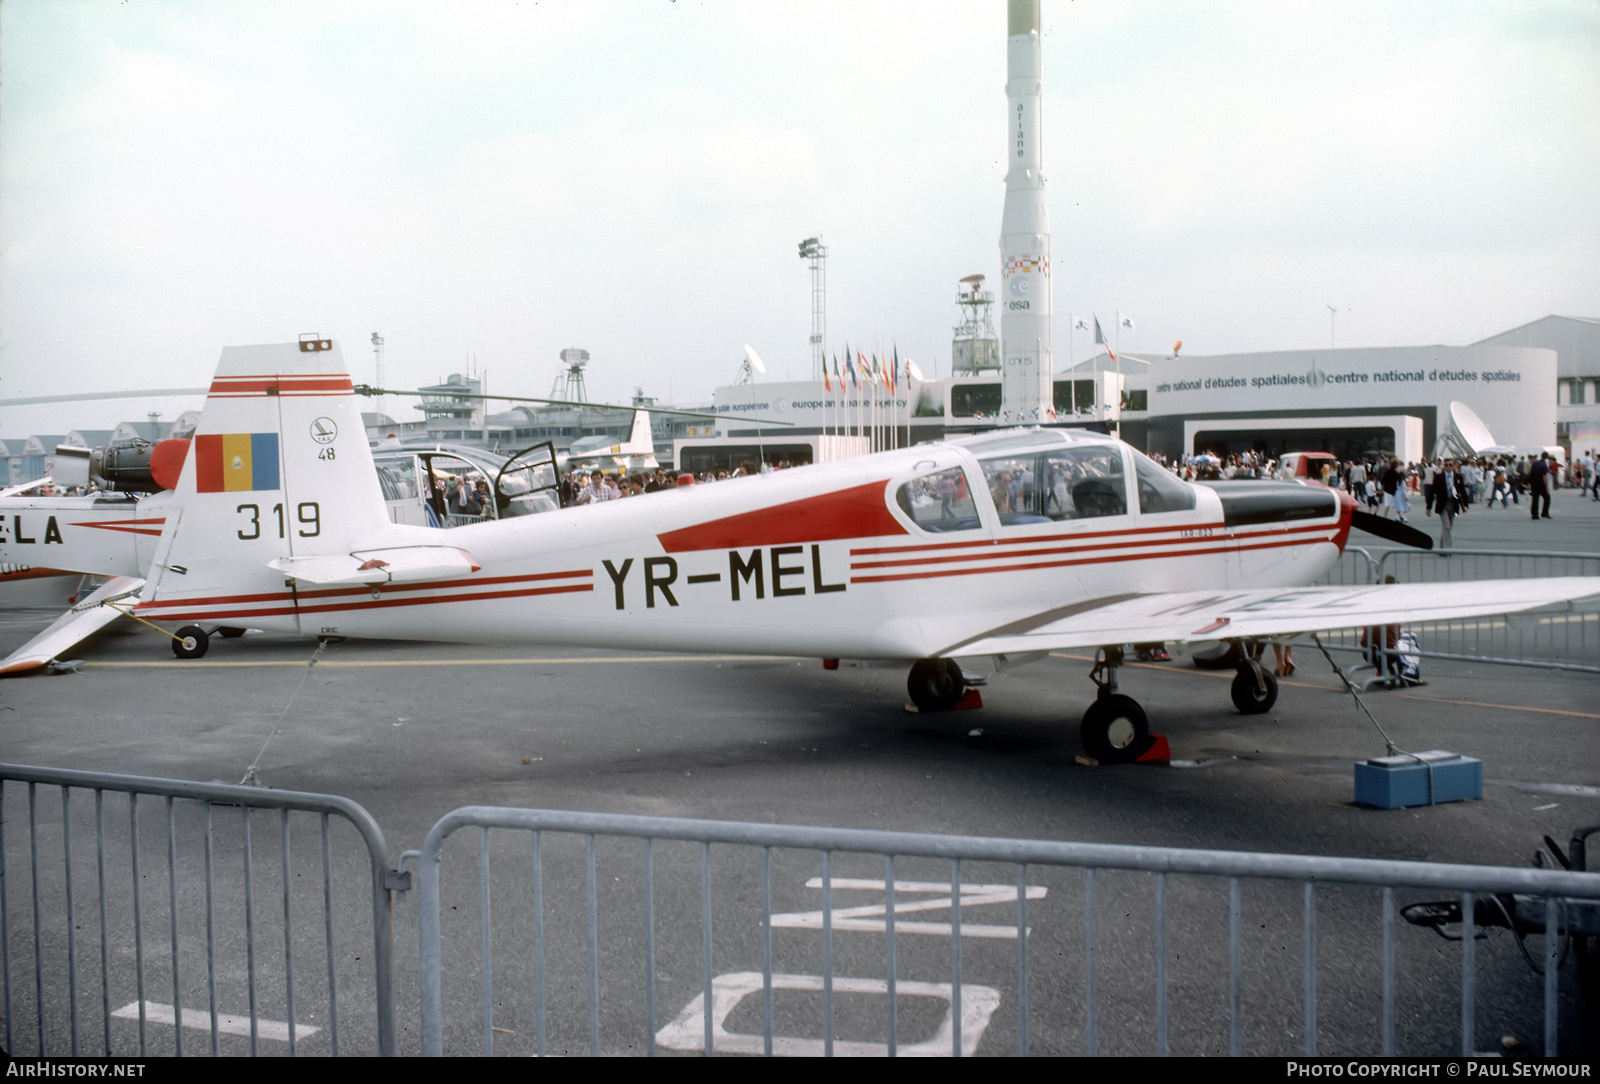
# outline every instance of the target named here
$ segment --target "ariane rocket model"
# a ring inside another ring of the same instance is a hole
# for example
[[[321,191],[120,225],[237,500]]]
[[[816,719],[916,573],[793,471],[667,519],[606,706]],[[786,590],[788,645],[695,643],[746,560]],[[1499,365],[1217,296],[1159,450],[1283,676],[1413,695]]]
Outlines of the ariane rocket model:
[[[1041,160],[1041,45],[1039,0],[1008,0],[1006,189],[1000,243],[1002,270],[1001,304],[1002,420],[1032,425],[1050,420],[1052,407],[1050,238]]]

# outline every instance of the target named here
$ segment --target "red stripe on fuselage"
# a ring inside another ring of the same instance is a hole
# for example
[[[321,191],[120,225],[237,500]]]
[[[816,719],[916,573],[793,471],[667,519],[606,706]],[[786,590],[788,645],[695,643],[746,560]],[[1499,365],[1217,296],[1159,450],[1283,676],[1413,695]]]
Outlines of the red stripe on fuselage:
[[[1168,550],[1150,553],[1098,556],[1069,560],[1019,564],[991,564],[980,567],[953,569],[925,570],[891,575],[851,576],[850,583],[856,584],[1045,569],[1082,565],[1220,554],[1240,551],[1312,545],[1327,542],[1330,538],[1311,538],[1236,547],[1235,551],[1215,549]]]
[[[1233,534],[1219,534],[1201,538],[1185,537],[1097,543],[1083,546],[1069,546],[1032,550],[1009,550],[1002,552],[978,552],[932,557],[917,557],[878,562],[852,562],[851,569],[883,568],[986,560],[990,561],[1067,553],[1083,553],[1119,549],[1169,547],[1150,554],[1154,556],[1170,555],[1172,546],[1192,546],[1197,543],[1209,543],[1208,548],[1186,552],[1233,552],[1235,548],[1230,544],[1241,540],[1328,531],[1332,525],[1324,524]],[[1040,537],[1039,542],[1070,541],[1080,538],[1118,537],[1135,532],[1100,532],[1092,535]],[[852,555],[885,552],[881,550],[852,550]],[[903,547],[896,550],[902,552],[912,548]],[[1012,544],[1020,540],[1006,540]],[[1198,528],[1181,528],[1190,531]]]
[[[331,613],[378,608],[468,602],[564,593],[594,591],[593,584],[574,584],[496,592],[488,592],[419,598],[381,598],[367,601],[315,606],[286,606],[270,609],[256,609],[227,611],[201,610],[168,614],[150,615],[161,621],[205,621],[229,618],[255,618],[273,616]],[[196,600],[188,600],[192,606]]]
[[[165,521],[163,517],[105,522],[80,522],[67,524],[72,526],[159,537]]]
[[[997,539],[984,538],[967,541],[933,543],[918,545],[851,549],[851,556],[867,556],[896,553],[951,549],[965,547],[1023,545],[1108,537],[1123,537],[1135,535],[1169,533],[1207,529],[1220,530],[1226,526],[1222,521],[1204,523],[1087,532],[1072,532],[1059,534]]]
[[[907,534],[906,530],[885,506],[887,479],[719,519],[657,535],[665,553],[726,549],[731,550],[774,545],[806,543]]]
[[[476,589],[492,585],[533,582],[566,578],[593,578],[594,572],[590,569],[516,576],[487,577],[469,580],[445,580],[398,584],[378,582],[375,586],[384,591],[416,591],[434,589]],[[142,614],[155,609],[290,601],[298,596],[293,592],[274,592],[261,594],[154,600],[140,604],[137,611]],[[370,594],[373,585],[303,591],[298,593],[299,598],[308,599]],[[167,619],[165,615],[151,614],[159,619]],[[290,609],[276,612],[294,612]]]

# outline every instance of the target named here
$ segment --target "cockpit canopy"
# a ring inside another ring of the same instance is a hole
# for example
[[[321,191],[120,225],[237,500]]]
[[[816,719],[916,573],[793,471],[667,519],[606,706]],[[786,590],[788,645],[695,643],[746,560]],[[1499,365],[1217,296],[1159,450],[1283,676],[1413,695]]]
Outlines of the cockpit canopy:
[[[1012,430],[951,440],[975,456],[1001,525],[1008,526],[1127,515],[1131,509],[1126,463],[1132,463],[1138,512],[1145,514],[1194,509],[1194,491],[1154,461],[1112,438],[1079,430]],[[900,486],[896,494],[897,505],[923,529],[938,533],[979,529],[981,525],[965,471],[956,466],[930,471]]]

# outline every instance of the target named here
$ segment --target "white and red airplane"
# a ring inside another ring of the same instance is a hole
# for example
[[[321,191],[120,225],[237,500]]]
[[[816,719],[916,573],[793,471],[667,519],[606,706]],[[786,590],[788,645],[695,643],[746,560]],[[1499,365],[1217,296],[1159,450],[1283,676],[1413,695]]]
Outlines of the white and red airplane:
[[[143,578],[134,615],[177,625],[176,653],[192,658],[207,651],[207,626],[260,629],[329,637],[505,642],[893,660],[908,662],[910,698],[923,710],[953,707],[965,690],[959,659],[988,656],[1018,663],[1069,647],[1100,649],[1091,677],[1099,691],[1080,724],[1085,750],[1104,761],[1133,759],[1149,744],[1147,716],[1135,700],[1116,691],[1123,644],[1236,640],[1247,646],[1231,697],[1248,714],[1270,709],[1278,684],[1259,661],[1262,641],[1314,631],[1545,610],[1600,600],[1600,577],[1475,582],[1470,592],[1444,584],[1308,587],[1337,561],[1359,512],[1347,495],[1320,486],[1258,482],[1188,485],[1125,443],[1080,430],[1016,429],[556,512],[445,529],[390,522],[349,375],[331,340],[225,349],[193,442],[170,492],[144,498],[120,527],[73,519],[80,532],[103,527],[127,548],[122,566],[84,570]],[[50,528],[22,518],[5,545]],[[56,554],[33,563],[66,567]]]

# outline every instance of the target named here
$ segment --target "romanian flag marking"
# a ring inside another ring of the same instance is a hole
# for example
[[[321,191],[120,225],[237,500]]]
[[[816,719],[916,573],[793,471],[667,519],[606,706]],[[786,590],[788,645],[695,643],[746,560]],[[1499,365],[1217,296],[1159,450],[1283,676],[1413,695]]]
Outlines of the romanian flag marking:
[[[275,490],[280,487],[279,460],[279,438],[276,432],[238,434],[202,434],[195,437],[197,491],[201,493]]]

